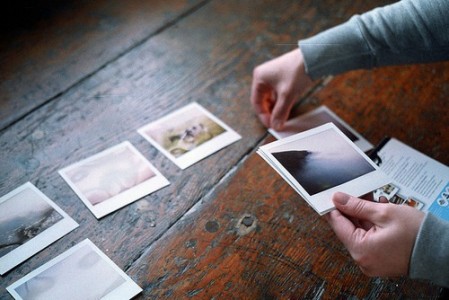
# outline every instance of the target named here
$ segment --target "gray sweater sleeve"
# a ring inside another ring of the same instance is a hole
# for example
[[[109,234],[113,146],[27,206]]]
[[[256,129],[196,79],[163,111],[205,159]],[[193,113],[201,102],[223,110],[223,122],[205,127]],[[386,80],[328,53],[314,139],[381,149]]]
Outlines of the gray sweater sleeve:
[[[381,66],[430,62],[449,60],[449,0],[404,0],[384,7],[378,8],[361,15],[355,15],[347,22],[327,30],[312,37],[299,41],[299,46],[303,52],[307,73],[314,79],[326,75],[335,75],[346,71],[358,69],[368,69]]]
[[[410,264],[409,277],[416,279],[427,279],[440,286],[449,287],[449,222],[446,222],[428,213],[425,218],[422,224],[417,237],[412,254]]]

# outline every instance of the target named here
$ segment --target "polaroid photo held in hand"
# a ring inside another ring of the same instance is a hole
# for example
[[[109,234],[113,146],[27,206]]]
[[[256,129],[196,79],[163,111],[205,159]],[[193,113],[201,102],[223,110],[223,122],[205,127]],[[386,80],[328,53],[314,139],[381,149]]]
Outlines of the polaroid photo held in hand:
[[[240,135],[197,103],[192,103],[180,109],[179,109],[160,119],[146,125],[138,129],[138,132],[148,141],[178,166],[179,168],[184,169],[190,166],[240,139]]]
[[[318,127],[271,143],[260,147],[257,153],[268,163],[321,215],[326,213],[335,208],[331,199],[334,192],[341,191],[356,196],[362,196],[388,183],[390,179],[381,171],[377,165],[373,162],[345,135],[331,122]]]
[[[96,218],[100,218],[118,209],[168,185],[168,180],[130,143],[126,141],[79,162],[69,166],[59,171],[59,173],[84,203],[92,212]]]

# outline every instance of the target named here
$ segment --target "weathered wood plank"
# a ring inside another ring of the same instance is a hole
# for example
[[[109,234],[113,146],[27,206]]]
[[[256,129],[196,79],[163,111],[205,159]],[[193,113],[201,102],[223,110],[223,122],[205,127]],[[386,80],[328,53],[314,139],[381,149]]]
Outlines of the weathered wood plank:
[[[422,298],[437,299],[441,288],[429,284],[405,279],[371,279],[362,275],[324,221],[314,212],[258,157],[251,157],[236,176],[220,186],[215,193],[193,208],[190,213],[173,227],[142,256],[129,271],[145,289],[143,298],[186,297],[255,299],[264,298],[289,299],[316,298],[329,299],[355,297],[361,299]],[[449,94],[448,83],[448,63],[385,68],[371,71],[358,71],[334,78],[327,86],[313,95],[297,108],[296,113],[303,113],[321,104],[326,104],[372,142],[377,143],[386,135],[391,135],[444,163],[448,164],[449,141],[442,138],[449,120],[445,108]]]
[[[184,215],[198,200],[216,196],[215,190],[234,166],[241,167],[239,163],[259,142],[265,135],[265,131],[256,119],[248,102],[252,68],[260,62],[295,47],[296,40],[342,21],[354,13],[365,10],[367,3],[328,1],[282,1],[212,1],[195,12],[104,67],[4,131],[0,135],[0,146],[2,150],[0,177],[0,194],[4,194],[25,181],[32,181],[80,223],[80,228],[32,258],[2,278],[0,296],[4,296],[6,286],[82,239],[89,238],[102,249],[121,267],[132,272],[133,276],[150,291],[156,293],[136,271],[151,265],[145,261],[154,241],[161,238],[165,241],[164,233]],[[128,139],[168,177],[172,185],[97,221],[57,174],[57,170],[118,143]],[[199,102],[243,135],[242,140],[182,172],[140,137],[135,131],[140,126],[192,101]],[[264,281],[258,277],[265,267],[280,273],[275,282],[289,279],[290,275],[282,270],[276,271],[275,259],[269,258],[245,271],[250,283]],[[301,231],[312,229],[329,235],[327,227],[313,214],[309,214],[309,222]],[[272,190],[269,185],[248,201],[256,201],[263,191],[289,193],[278,178],[274,180]],[[305,288],[311,296],[316,294],[323,280],[314,275],[309,280],[310,285]],[[280,241],[276,254],[287,258],[282,264],[290,264],[290,258],[285,241]],[[349,267],[350,271],[339,276],[354,278],[361,275]],[[261,240],[256,242],[269,249],[270,242]],[[280,219],[270,211],[263,219],[272,216],[274,221]],[[216,224],[212,222],[207,227],[214,232]],[[319,240],[311,249],[322,247]],[[234,260],[223,250],[224,258]],[[272,239],[277,239],[277,232],[273,231]],[[257,253],[253,251],[252,258],[256,261]],[[285,234],[291,234],[286,224]],[[265,200],[270,199],[270,194],[265,194]],[[275,229],[282,225],[271,224]],[[310,261],[317,261],[317,257],[313,256]],[[261,214],[267,208],[262,205]]]
[[[2,13],[10,22],[2,20],[5,25],[0,36],[0,130],[61,93],[130,49],[164,28],[204,2],[200,0],[176,0],[162,1],[158,0],[148,1],[135,0],[123,2],[124,1],[42,1],[17,4],[14,9]]]
[[[253,154],[233,177],[221,184],[214,193],[198,204],[143,255],[127,272],[144,288],[142,299],[190,298],[197,297],[207,299],[385,299],[399,298],[416,299],[437,299],[440,288],[431,285],[405,279],[382,279],[365,277],[353,262],[324,219],[320,217],[258,155]]]
[[[300,114],[310,109],[318,103],[326,105],[348,122],[359,132],[374,144],[378,143],[386,136],[394,137],[444,164],[449,165],[449,142],[445,137],[449,120],[447,112],[447,100],[449,96],[449,62],[407,66],[400,66],[377,69],[372,71],[354,71],[342,76],[337,76],[321,91],[305,101],[294,114]]]

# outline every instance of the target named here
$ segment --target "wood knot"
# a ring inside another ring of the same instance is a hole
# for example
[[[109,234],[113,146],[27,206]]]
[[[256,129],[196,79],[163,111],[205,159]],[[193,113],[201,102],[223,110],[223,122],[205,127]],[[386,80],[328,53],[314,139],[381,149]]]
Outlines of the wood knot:
[[[253,220],[252,216],[245,216],[242,220],[242,224],[248,227],[252,226],[253,222],[254,224],[254,218]]]
[[[220,226],[218,222],[216,221],[208,221],[205,225],[206,232],[207,231],[211,233],[213,233],[217,232]]]
[[[237,223],[236,227],[238,235],[242,236],[247,234],[253,231],[257,226],[257,218],[254,216],[250,214],[244,214],[239,220]]]

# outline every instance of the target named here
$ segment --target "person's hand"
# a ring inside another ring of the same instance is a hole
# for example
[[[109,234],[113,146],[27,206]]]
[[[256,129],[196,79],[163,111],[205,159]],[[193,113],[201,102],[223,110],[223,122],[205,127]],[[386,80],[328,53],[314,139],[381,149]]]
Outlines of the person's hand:
[[[364,274],[371,276],[399,276],[408,274],[410,259],[416,237],[425,214],[414,208],[404,205],[398,205],[390,203],[377,203],[353,197],[343,193],[336,193],[333,197],[333,201],[337,209],[326,215],[327,220],[337,236],[345,246]]]
[[[304,92],[312,85],[312,81],[305,71],[305,67],[302,53],[299,48],[258,66],[253,70],[253,78],[251,90],[251,102],[262,123],[267,127],[277,130],[281,130],[284,124],[287,119],[295,101]]]

